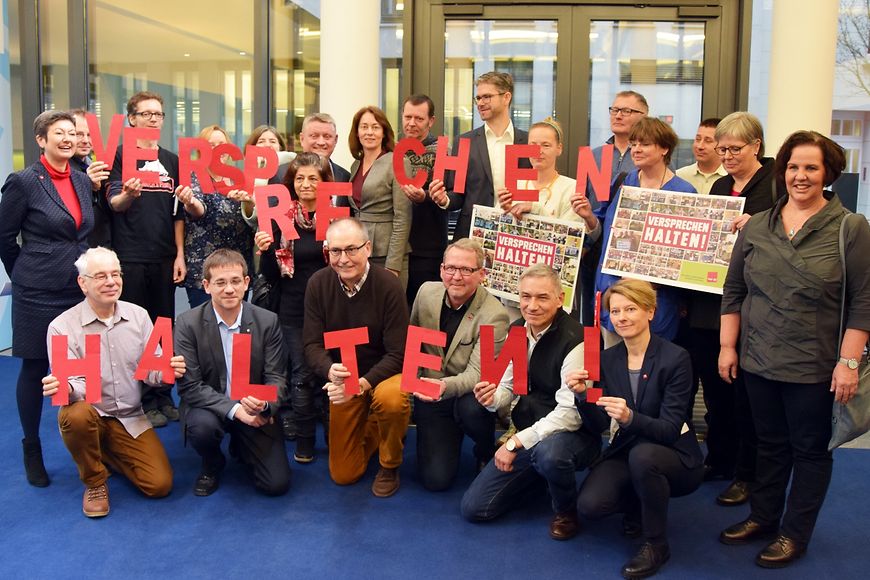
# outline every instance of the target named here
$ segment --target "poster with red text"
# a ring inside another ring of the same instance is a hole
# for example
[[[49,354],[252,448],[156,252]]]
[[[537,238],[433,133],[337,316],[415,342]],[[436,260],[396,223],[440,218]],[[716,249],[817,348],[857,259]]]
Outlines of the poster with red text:
[[[731,222],[743,213],[745,198],[680,193],[624,186],[621,191],[604,257],[602,273],[641,279],[656,283],[712,293],[721,294],[731,255],[737,235],[731,232]]]
[[[558,272],[565,296],[563,306],[567,312],[571,312],[579,276],[579,265],[585,232],[584,223],[526,214],[519,220],[501,210],[475,204],[472,219],[472,228],[469,236],[484,246],[486,278],[484,284],[492,294],[515,302],[519,302],[518,289],[519,277],[526,268],[540,262],[548,264]]]

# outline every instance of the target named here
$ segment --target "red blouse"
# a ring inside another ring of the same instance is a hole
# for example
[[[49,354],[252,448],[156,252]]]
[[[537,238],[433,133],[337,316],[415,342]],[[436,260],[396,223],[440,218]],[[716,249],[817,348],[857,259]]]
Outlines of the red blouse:
[[[80,202],[71,180],[69,164],[68,163],[65,171],[58,171],[51,166],[43,154],[39,159],[47,171],[55,188],[58,192],[64,204],[74,220],[77,229],[81,227],[82,219],[82,212]]]

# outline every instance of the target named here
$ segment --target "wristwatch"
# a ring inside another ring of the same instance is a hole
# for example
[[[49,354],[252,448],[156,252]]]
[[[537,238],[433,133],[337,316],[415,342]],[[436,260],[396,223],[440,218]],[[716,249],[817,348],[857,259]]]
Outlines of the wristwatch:
[[[505,444],[505,447],[507,451],[514,453],[517,451],[517,447],[516,442],[512,436],[511,438],[509,438]]]
[[[837,362],[846,366],[850,369],[854,370],[858,368],[859,364],[858,360],[855,358],[846,358],[841,356]]]

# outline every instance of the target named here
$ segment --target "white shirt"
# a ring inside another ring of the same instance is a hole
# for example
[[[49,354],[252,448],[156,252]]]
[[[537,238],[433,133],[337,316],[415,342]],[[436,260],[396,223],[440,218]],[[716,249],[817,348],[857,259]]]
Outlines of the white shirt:
[[[555,395],[557,405],[552,411],[529,427],[517,433],[516,436],[522,444],[523,448],[530,449],[544,439],[555,433],[576,431],[582,426],[582,420],[574,401],[574,393],[567,387],[566,376],[569,371],[584,368],[584,356],[583,343],[580,343],[569,352],[563,361],[560,372],[561,384]],[[493,404],[487,410],[494,411],[509,406],[516,396],[513,392],[513,363],[510,362],[495,393]],[[530,360],[535,347],[545,333],[549,331],[550,327],[533,337],[527,324],[528,356]]]
[[[505,147],[510,144],[514,144],[514,127],[511,120],[504,133],[499,138],[486,123],[484,129],[493,180],[493,208],[500,209],[497,192],[505,186]]]

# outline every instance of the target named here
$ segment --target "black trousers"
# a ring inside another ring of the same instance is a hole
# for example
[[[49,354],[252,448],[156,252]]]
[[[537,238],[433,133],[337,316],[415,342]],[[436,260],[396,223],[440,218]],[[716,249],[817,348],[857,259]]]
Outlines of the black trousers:
[[[722,380],[718,375],[719,331],[711,329],[691,329],[687,345],[695,372],[699,375],[703,388],[704,399],[707,410],[705,418],[708,428],[706,439],[708,451],[705,463],[717,472],[749,483],[755,481],[756,449],[756,435],[742,370],[730,386]]]
[[[758,437],[758,455],[755,487],[751,496],[751,518],[759,523],[770,525],[781,523],[781,534],[805,544],[809,542],[831,479],[833,458],[827,447],[831,434],[831,412],[834,394],[829,391],[830,383],[799,384],[771,380],[750,373],[744,374]],[[786,492],[790,479],[791,485],[786,502]]]
[[[431,491],[447,490],[453,483],[457,475],[463,438],[467,434],[474,442],[474,455],[479,462],[487,462],[493,457],[495,450],[495,415],[479,404],[471,392],[457,398],[452,398],[430,403],[414,399],[414,421],[417,426],[417,457],[418,475],[424,487]]]
[[[593,468],[583,483],[578,496],[578,510],[581,516],[590,519],[598,519],[615,513],[640,514],[645,540],[657,544],[667,543],[666,529],[669,498],[687,495],[699,487],[703,478],[703,467],[689,468],[683,465],[676,450],[670,447],[652,443],[639,443],[631,448],[606,459]]]
[[[203,409],[191,408],[184,414],[183,423],[187,441],[191,444],[203,460],[203,471],[218,473],[222,470],[226,461],[221,450],[221,443],[226,433],[230,434],[230,450],[247,468],[256,489],[266,495],[276,496],[286,494],[290,484],[290,469],[282,433],[277,421],[258,428],[254,428],[239,422],[217,417],[213,412]]]
[[[409,307],[412,306],[418,291],[422,284],[428,281],[440,281],[440,266],[442,259],[441,257],[423,257],[409,254],[408,281],[406,294]]]
[[[121,299],[138,305],[147,310],[152,321],[159,317],[167,317],[174,320],[175,288],[173,281],[173,259],[166,259],[159,263],[121,262],[124,275],[123,289]],[[142,398],[143,411],[148,411],[167,405],[174,406],[170,388],[153,388],[143,385]]]

